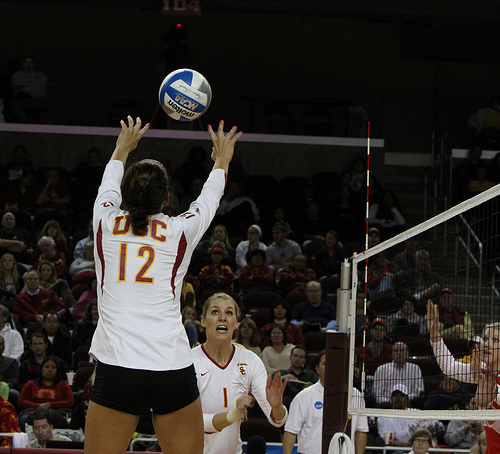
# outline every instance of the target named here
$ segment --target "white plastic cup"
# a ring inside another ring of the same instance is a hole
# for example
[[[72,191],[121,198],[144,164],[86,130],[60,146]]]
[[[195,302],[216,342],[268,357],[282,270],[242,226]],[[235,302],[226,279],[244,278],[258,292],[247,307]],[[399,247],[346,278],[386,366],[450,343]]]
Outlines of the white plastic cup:
[[[384,439],[385,445],[393,445],[393,432],[391,431],[387,431],[385,432],[384,433]]]
[[[66,373],[67,377],[67,380],[69,385],[72,386],[74,383],[74,379],[75,373],[73,372],[68,372]]]

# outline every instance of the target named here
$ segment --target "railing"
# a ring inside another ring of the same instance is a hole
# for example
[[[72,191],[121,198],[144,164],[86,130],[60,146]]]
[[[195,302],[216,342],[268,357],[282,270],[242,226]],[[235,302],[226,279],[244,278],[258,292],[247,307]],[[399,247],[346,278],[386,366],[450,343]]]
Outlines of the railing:
[[[481,301],[482,291],[482,284],[483,262],[484,248],[483,244],[463,215],[461,213],[457,218],[457,225],[455,247],[455,277],[458,272],[458,246],[459,242],[465,249],[467,262],[466,265],[466,271],[465,290],[467,297],[469,294],[470,264],[471,259],[478,270],[478,300]],[[460,229],[459,225],[460,221],[466,229],[466,236],[465,241],[459,233]],[[472,251],[471,240],[472,239],[476,242],[478,251],[478,257],[476,257]]]

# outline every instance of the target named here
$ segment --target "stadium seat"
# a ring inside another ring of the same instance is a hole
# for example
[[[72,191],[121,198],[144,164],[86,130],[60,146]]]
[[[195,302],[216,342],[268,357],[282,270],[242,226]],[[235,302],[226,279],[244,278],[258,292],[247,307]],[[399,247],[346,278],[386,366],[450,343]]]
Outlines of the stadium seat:
[[[307,301],[307,297],[305,292],[292,292],[287,295],[285,300],[289,307],[290,311],[291,312],[294,306],[297,304]]]
[[[274,291],[250,291],[244,295],[242,302],[242,307],[248,310],[255,308],[270,308],[275,302],[280,301],[284,301],[280,294]]]
[[[304,335],[306,349],[308,353],[318,353],[326,348],[326,339],[327,333],[319,331],[317,332],[306,332]]]
[[[88,366],[84,367],[80,367],[76,370],[74,378],[73,390],[77,392],[83,391],[89,379],[94,371],[94,366]]]
[[[259,329],[266,325],[266,324],[271,322],[270,308],[256,307],[258,308],[253,308],[248,311],[248,315],[250,315],[250,317],[256,324]]]
[[[424,377],[439,377],[440,379],[442,373],[438,363],[434,358],[427,356],[418,356],[416,357],[409,357],[408,361],[413,363],[419,366],[421,370]]]
[[[396,340],[403,342],[407,345],[409,354],[411,356],[433,356],[433,351],[429,339],[418,336],[401,336]]]
[[[338,276],[327,276],[319,279],[322,289],[324,295],[328,296],[336,294],[338,289],[340,288],[340,277]]]

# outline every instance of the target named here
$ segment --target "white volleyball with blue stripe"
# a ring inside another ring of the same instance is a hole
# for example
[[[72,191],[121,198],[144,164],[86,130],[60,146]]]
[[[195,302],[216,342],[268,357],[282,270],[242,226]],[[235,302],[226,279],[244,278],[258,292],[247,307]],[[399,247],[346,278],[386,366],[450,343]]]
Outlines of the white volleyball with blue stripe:
[[[210,85],[203,75],[194,70],[188,69],[180,69],[170,73],[163,81],[160,86],[159,93],[159,102],[165,112],[172,118],[179,121],[192,121],[200,117],[208,108],[211,102],[212,94]]]

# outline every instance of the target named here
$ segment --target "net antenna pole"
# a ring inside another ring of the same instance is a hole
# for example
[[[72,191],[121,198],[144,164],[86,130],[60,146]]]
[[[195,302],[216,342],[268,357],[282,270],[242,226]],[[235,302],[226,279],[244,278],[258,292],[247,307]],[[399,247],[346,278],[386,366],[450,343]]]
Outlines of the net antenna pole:
[[[366,388],[366,377],[365,366],[366,344],[367,320],[367,303],[368,287],[367,283],[368,263],[368,258],[365,259],[364,282],[364,315],[363,328],[362,351],[362,365],[361,380],[363,392],[365,396]],[[367,160],[366,183],[366,198],[365,231],[365,250],[368,250],[369,212],[370,169],[370,121],[367,124]]]

